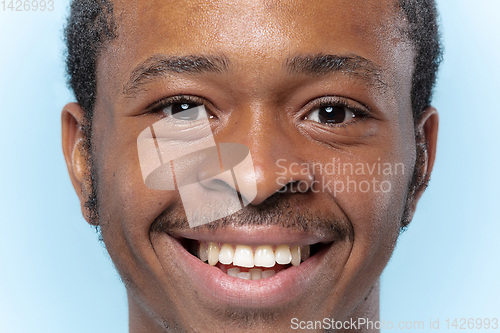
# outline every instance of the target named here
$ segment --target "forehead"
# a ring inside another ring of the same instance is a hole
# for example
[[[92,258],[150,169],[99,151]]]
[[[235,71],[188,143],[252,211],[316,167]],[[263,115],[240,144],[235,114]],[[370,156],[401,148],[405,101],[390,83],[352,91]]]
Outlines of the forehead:
[[[192,0],[179,1],[121,1],[114,4],[114,11],[118,29],[118,37],[100,58],[98,64],[98,81],[113,87],[116,92],[123,90],[123,86],[136,66],[155,54],[179,56],[192,55],[222,55],[230,60],[235,68],[242,68],[263,80],[266,72],[280,67],[284,60],[295,55],[325,54],[355,55],[368,59],[381,68],[386,70],[388,84],[398,85],[398,72],[410,73],[412,69],[412,52],[399,31],[399,10],[394,0],[328,0],[308,1],[304,0],[272,1],[239,0],[227,1]]]
[[[341,39],[345,42],[351,39],[353,44],[370,40],[374,42],[382,37],[390,38],[393,31],[397,9],[392,0],[355,1],[351,0],[306,1],[302,0],[282,1],[261,1],[249,0],[217,1],[192,0],[188,1],[165,1],[123,2],[115,4],[115,12],[120,16],[119,33],[123,40],[135,44],[157,43],[161,40],[168,42],[169,48],[180,51],[186,48],[222,45],[228,48],[242,49],[257,51],[264,47],[271,49],[279,45],[302,45],[309,47],[318,44],[329,44],[335,40]],[[350,38],[339,38],[345,34]],[[270,37],[275,43],[269,44]]]

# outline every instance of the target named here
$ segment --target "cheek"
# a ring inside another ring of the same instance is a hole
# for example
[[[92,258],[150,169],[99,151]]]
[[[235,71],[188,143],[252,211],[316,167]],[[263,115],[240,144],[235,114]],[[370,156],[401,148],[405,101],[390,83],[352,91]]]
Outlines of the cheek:
[[[101,114],[94,122],[102,125],[94,131],[96,165],[98,176],[98,201],[101,231],[106,247],[119,270],[125,272],[131,268],[126,265],[140,265],[149,266],[145,263],[153,259],[149,232],[151,224],[175,199],[175,193],[171,191],[155,191],[146,187],[143,180],[139,163],[137,149],[137,136],[140,130],[136,132],[133,127],[122,124],[115,124],[112,119]],[[127,131],[119,131],[120,127]]]
[[[333,193],[334,199],[344,211],[349,219],[353,224],[354,230],[358,235],[377,230],[389,230],[398,225],[403,213],[408,181],[410,180],[405,163],[399,162],[384,162],[383,158],[371,160],[366,160],[362,162],[340,162],[349,166],[347,172],[334,180]],[[354,171],[351,175],[350,166],[354,165]]]
[[[337,174],[330,176],[333,186],[333,192],[328,193],[351,222],[354,232],[353,245],[347,267],[351,274],[355,274],[362,270],[364,275],[377,277],[385,266],[391,255],[400,230],[400,222],[403,215],[406,195],[414,164],[409,164],[403,154],[396,149],[379,149],[373,148],[363,155],[357,154],[355,156],[364,156],[364,158],[354,160],[347,157],[337,159]]]
[[[151,242],[150,233],[150,228],[153,221],[177,199],[174,191],[157,191],[147,188],[143,181],[138,160],[136,137],[133,132],[123,133],[115,130],[111,130],[114,126],[107,126],[106,130],[97,132],[100,139],[96,154],[100,161],[98,167],[99,182],[98,186],[99,212],[101,219],[101,228],[103,240],[115,266],[131,294],[140,299],[147,300],[157,299],[160,294],[162,299],[167,300],[167,305],[174,302],[169,298],[176,293],[176,289],[162,278],[165,274],[159,262]],[[169,309],[164,313],[173,313],[176,309]],[[166,287],[170,292],[163,292]]]

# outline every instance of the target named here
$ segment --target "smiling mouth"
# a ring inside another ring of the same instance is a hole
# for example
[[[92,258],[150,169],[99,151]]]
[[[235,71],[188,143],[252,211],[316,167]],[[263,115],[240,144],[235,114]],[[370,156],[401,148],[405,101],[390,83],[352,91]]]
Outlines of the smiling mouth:
[[[294,266],[298,266],[323,249],[327,248],[332,243],[318,243],[309,245],[289,245],[285,244],[277,245],[265,245],[253,246],[205,241],[183,238],[180,242],[183,247],[190,253],[197,258],[208,265],[217,267],[223,272],[232,277],[247,280],[257,280],[270,278],[279,272]]]
[[[306,299],[313,287],[326,282],[324,278],[325,270],[329,271],[329,278],[333,281],[337,280],[346,260],[345,252],[346,237],[341,228],[323,230],[317,229],[313,232],[275,226],[226,226],[219,228],[205,228],[191,229],[174,227],[167,231],[164,224],[161,228],[153,229],[151,237],[152,244],[164,272],[172,272],[167,281],[172,281],[172,277],[178,277],[176,283],[195,289],[200,301],[221,306],[232,306],[254,308],[270,308],[283,306],[295,302],[299,299]]]

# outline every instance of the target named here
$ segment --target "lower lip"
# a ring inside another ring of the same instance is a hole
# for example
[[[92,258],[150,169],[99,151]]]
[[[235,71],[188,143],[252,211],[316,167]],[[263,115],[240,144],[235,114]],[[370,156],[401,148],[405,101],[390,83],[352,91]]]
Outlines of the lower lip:
[[[178,251],[180,262],[186,272],[188,272],[193,285],[197,289],[209,299],[221,305],[229,305],[253,308],[274,307],[289,303],[301,298],[301,294],[306,294],[309,286],[313,284],[314,277],[319,269],[320,263],[326,249],[321,250],[298,266],[293,266],[280,271],[271,277],[257,280],[248,280],[232,277],[228,275],[216,267],[206,264],[190,253],[174,238],[166,236],[173,240],[175,251]]]

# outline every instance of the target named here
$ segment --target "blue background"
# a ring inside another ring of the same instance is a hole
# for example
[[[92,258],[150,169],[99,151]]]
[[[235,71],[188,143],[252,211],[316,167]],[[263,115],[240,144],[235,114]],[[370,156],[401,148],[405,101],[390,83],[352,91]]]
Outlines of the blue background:
[[[0,157],[0,332],[127,332],[128,320],[125,290],[105,250],[98,241],[95,232],[82,218],[78,201],[68,177],[61,150],[60,129],[60,112],[64,104],[74,100],[64,82],[62,28],[67,12],[68,1],[56,1],[54,11],[22,12],[0,11]],[[500,220],[499,216],[500,158],[500,110],[498,106],[500,94],[500,21],[497,16],[500,11],[500,1],[443,0],[438,2],[446,51],[433,103],[440,112],[440,129],[437,160],[430,187],[420,202],[416,215],[408,231],[402,235],[394,255],[381,279],[381,319],[392,322],[422,320],[428,329],[428,322],[439,318],[441,330],[446,331],[445,318],[500,318]]]

